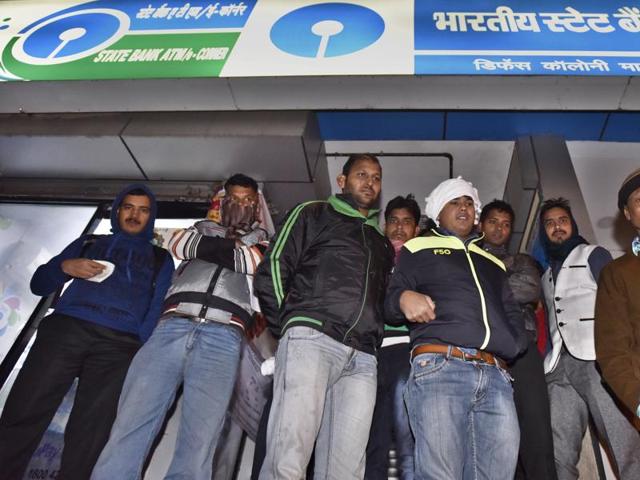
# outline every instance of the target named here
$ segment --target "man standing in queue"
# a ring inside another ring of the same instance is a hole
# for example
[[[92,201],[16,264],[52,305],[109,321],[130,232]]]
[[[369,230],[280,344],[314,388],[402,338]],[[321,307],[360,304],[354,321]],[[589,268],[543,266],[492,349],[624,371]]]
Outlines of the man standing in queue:
[[[400,325],[408,320],[412,347],[412,369],[405,395],[412,429],[415,436],[415,476],[422,480],[473,478],[491,480],[512,480],[517,463],[519,431],[510,378],[504,361],[515,357],[527,347],[520,310],[509,287],[504,265],[500,260],[478,246],[481,237],[473,231],[480,208],[477,191],[470,183],[459,177],[444,181],[434,189],[427,199],[426,212],[438,225],[428,237],[419,237],[405,243],[388,289],[385,305],[386,320]]]
[[[118,413],[108,441],[91,476],[92,480],[140,479],[148,454],[181,385],[183,390],[180,424],[173,454],[165,479],[211,480],[213,459],[236,380],[244,331],[252,326],[254,309],[250,287],[252,268],[261,259],[261,252],[252,248],[269,237],[272,224],[256,180],[242,174],[234,174],[226,181],[224,188],[214,196],[206,219],[198,222],[188,229],[177,232],[169,243],[169,250],[183,261],[176,271],[166,296],[159,322],[149,340],[136,356],[127,375],[118,406]]]
[[[142,343],[148,339],[156,324],[174,267],[167,252],[151,244],[157,204],[153,194],[146,186],[134,184],[124,188],[114,201],[111,213],[112,235],[84,235],[74,241],[59,254],[37,269],[31,281],[31,290],[38,295],[49,295],[71,282],[56,304],[54,312],[42,321],[34,343],[10,393],[0,419],[0,479],[12,480],[21,479],[31,457],[75,377],[79,378],[75,400],[64,432],[64,446],[58,478],[86,480],[108,438],[116,413],[118,400],[129,365]],[[112,273],[107,275],[107,265],[114,267]]]
[[[631,243],[629,251],[603,268],[598,284],[595,317],[595,337],[596,359],[601,369],[604,378],[616,395],[632,413],[640,417],[640,353],[637,347],[640,343],[640,265],[640,186],[640,170],[635,170],[624,180],[618,194],[618,207],[626,219],[638,234]]]
[[[518,466],[516,478],[531,480],[553,480],[557,478],[555,467],[548,395],[544,372],[543,359],[538,351],[536,343],[537,334],[535,310],[541,296],[540,268],[531,256],[520,253],[513,255],[507,251],[515,215],[511,205],[501,200],[494,200],[483,207],[480,217],[480,230],[483,235],[482,247],[505,264],[509,284],[522,313],[522,321],[528,337],[528,349],[509,365],[509,370],[513,378],[514,399],[521,433]]]
[[[594,342],[594,314],[598,280],[603,267],[611,261],[611,254],[601,246],[591,245],[580,235],[568,201],[562,197],[545,200],[540,209],[540,239],[550,264],[542,278],[542,283],[552,346],[544,361],[550,403],[555,462],[558,478],[562,480],[579,478],[577,466],[589,417],[593,419],[596,433],[612,455],[612,466],[619,479],[640,479],[640,437],[603,384],[600,372],[596,368],[596,354]]]
[[[387,480],[389,475],[389,451],[393,444],[396,453],[398,476],[401,480],[413,480],[413,457],[414,443],[403,398],[403,392],[409,375],[410,365],[408,361],[410,350],[408,331],[406,326],[395,327],[385,324],[384,338],[378,356],[378,386],[375,406],[367,451],[367,460],[365,476],[366,480]],[[392,244],[397,258],[403,245],[419,233],[420,208],[411,195],[406,197],[398,196],[388,202],[384,212],[385,222],[384,232]]]
[[[274,333],[281,338],[275,360],[274,397],[268,424],[266,458],[260,474],[260,480],[287,480],[303,478],[315,444],[315,478],[363,479],[365,464],[365,453],[375,401],[377,364],[375,354],[383,333],[383,297],[392,262],[392,247],[378,226],[376,204],[381,189],[382,175],[380,163],[374,155],[361,154],[349,157],[336,181],[343,194],[332,195],[327,201],[316,201],[300,204],[290,213],[256,274],[255,290],[260,300],[261,309]]]

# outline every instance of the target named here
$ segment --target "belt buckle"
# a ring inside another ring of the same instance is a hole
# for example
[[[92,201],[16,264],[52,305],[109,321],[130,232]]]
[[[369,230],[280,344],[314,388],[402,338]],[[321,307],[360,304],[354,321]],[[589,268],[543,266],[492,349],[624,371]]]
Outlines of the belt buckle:
[[[196,317],[196,322],[199,324],[203,324],[207,322],[207,319],[204,317]]]

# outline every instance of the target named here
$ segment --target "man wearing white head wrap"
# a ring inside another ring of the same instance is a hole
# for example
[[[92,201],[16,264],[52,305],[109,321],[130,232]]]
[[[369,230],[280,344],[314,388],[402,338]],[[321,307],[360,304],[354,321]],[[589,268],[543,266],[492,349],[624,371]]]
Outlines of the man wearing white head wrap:
[[[474,230],[480,206],[477,191],[468,181],[458,178],[444,181],[427,198],[426,213],[437,223],[430,236],[411,239],[403,247],[387,292],[385,310],[388,323],[398,325],[408,323],[412,347],[412,370],[408,381],[406,397],[411,426],[415,436],[415,476],[420,479],[465,478],[513,480],[518,453],[519,431],[510,379],[503,360],[516,357],[527,345],[519,308],[508,285],[504,264],[476,244],[481,238]]]
[[[436,225],[440,226],[439,215],[445,205],[453,199],[466,196],[473,200],[475,211],[475,219],[474,224],[477,224],[481,208],[481,203],[478,196],[478,192],[471,182],[466,181],[460,176],[454,179],[449,179],[442,182],[433,190],[429,196],[425,198],[426,203],[425,212],[427,216],[435,221]]]

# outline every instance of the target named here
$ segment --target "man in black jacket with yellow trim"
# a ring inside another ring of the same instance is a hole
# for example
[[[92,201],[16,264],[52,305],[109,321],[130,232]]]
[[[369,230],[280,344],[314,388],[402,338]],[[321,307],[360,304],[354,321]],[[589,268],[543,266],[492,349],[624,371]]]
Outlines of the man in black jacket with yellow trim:
[[[303,478],[315,443],[315,478],[361,479],[364,475],[365,453],[376,395],[376,350],[383,333],[383,297],[392,261],[392,247],[378,226],[377,211],[372,209],[381,190],[381,166],[373,155],[353,155],[347,161],[336,181],[344,194],[329,197],[328,201],[309,202],[298,206],[289,215],[257,271],[254,285],[262,310],[273,332],[281,338],[275,360],[274,394],[267,432],[267,452],[260,476],[261,480]]]
[[[519,308],[509,287],[503,262],[476,245],[481,238],[474,231],[480,206],[476,189],[460,177],[442,182],[427,199],[426,213],[438,226],[430,236],[413,239],[405,244],[390,283],[385,304],[388,322],[400,324],[408,320],[412,346],[412,368],[406,394],[411,426],[415,436],[415,477],[422,479],[453,479],[472,478],[498,480],[513,479],[518,453],[519,431],[510,378],[503,362],[518,355],[527,345]]]

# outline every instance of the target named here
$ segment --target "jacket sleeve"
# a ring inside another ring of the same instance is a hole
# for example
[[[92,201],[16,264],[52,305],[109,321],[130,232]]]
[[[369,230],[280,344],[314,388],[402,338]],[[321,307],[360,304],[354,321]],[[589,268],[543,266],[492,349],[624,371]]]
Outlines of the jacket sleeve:
[[[30,283],[31,290],[35,295],[44,296],[50,295],[59,289],[68,281],[72,279],[72,277],[63,272],[61,266],[62,262],[68,259],[76,258],[80,255],[84,242],[88,237],[83,235],[67,246],[61,253],[54,257],[45,264],[38,267],[33,276]]]
[[[174,263],[170,255],[167,255],[158,275],[156,279],[156,286],[144,319],[139,329],[139,337],[144,343],[150,337],[152,332],[156,325],[162,312],[163,301],[170,286],[174,269]]]
[[[385,322],[390,325],[397,326],[404,325],[407,321],[405,316],[400,309],[399,302],[401,294],[406,290],[416,290],[417,282],[414,274],[413,255],[409,250],[403,247],[399,256],[398,261],[394,269],[389,282],[385,299]]]
[[[215,263],[238,273],[253,274],[261,260],[268,245],[266,241],[236,247],[236,241],[232,239],[206,236],[199,233],[193,227],[179,232],[171,238],[167,245],[167,249],[175,258],[182,260],[199,259],[211,263]],[[245,240],[244,236],[241,240]]]
[[[525,351],[528,345],[528,339],[525,328],[525,320],[523,317],[523,313],[519,305],[516,301],[508,280],[505,275],[505,280],[503,281],[502,294],[503,307],[507,317],[507,320],[514,334],[516,342],[518,353],[519,354]]]
[[[301,204],[294,208],[285,220],[266,252],[265,257],[258,267],[254,279],[254,292],[259,300],[261,311],[267,320],[270,329],[278,338],[280,335],[280,311],[286,299],[292,280],[295,275],[297,266],[305,250],[310,227],[308,204]]]
[[[629,312],[630,299],[622,275],[616,275],[613,268],[605,267],[601,273],[597,289],[594,332],[595,338],[596,359],[602,371],[604,379],[627,407],[635,414],[640,403],[640,358],[638,357],[634,331]]]
[[[598,246],[593,250],[588,259],[588,262],[592,275],[596,282],[598,282],[600,274],[602,270],[608,263],[612,261],[612,257],[609,251],[602,247]]]
[[[524,304],[537,303],[541,295],[541,284],[540,273],[534,259],[527,255],[518,254],[516,257],[512,266],[508,271],[509,284],[513,293],[515,301],[520,304]]]

